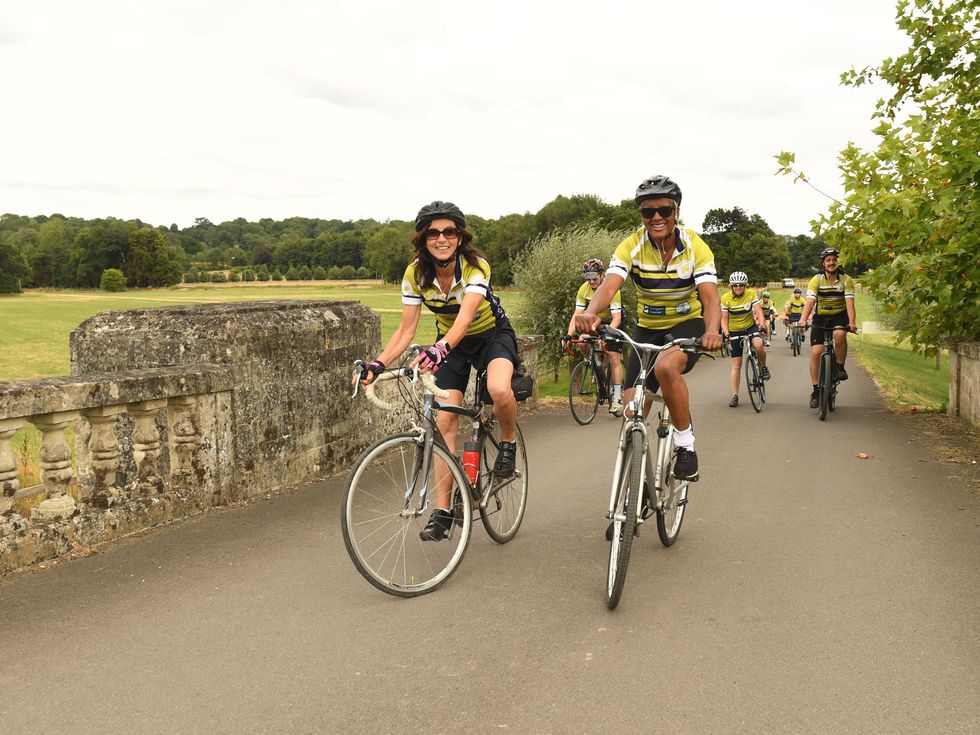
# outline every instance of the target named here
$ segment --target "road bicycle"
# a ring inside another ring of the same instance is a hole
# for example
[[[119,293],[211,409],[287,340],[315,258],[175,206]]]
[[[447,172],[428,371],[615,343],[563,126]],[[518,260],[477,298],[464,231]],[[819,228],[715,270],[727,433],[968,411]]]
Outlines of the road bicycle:
[[[742,343],[743,364],[745,369],[745,381],[751,404],[757,413],[761,412],[762,406],[766,401],[766,388],[757,354],[752,344],[753,338],[765,339],[761,333],[751,335],[729,336],[726,341],[731,343],[738,342]]]
[[[593,337],[584,337],[574,340],[565,340],[565,351],[574,357],[576,346],[581,345],[586,347],[588,351],[586,357],[574,366],[570,374],[568,396],[570,410],[574,420],[581,425],[587,425],[593,421],[599,406],[607,404],[611,399],[612,374],[611,364],[606,353],[604,345]]]
[[[635,342],[625,332],[604,325],[598,329],[599,339],[628,344],[637,354],[641,363],[626,418],[623,423],[613,476],[607,517],[612,523],[605,596],[607,607],[612,610],[618,605],[624,588],[633,539],[639,526],[655,513],[660,542],[667,547],[673,545],[679,534],[687,505],[689,481],[676,479],[673,474],[674,454],[674,430],[668,408],[664,402],[658,414],[655,445],[651,445],[644,416],[645,382],[658,352],[677,347],[688,353],[706,354],[697,349],[698,340],[694,338],[669,339],[663,346]]]
[[[412,597],[431,592],[447,581],[459,566],[467,549],[476,510],[488,535],[497,543],[508,543],[518,532],[526,510],[528,471],[526,449],[519,425],[516,430],[516,467],[513,476],[498,478],[491,473],[500,448],[500,432],[485,385],[485,371],[478,372],[473,406],[448,405],[435,399],[448,394],[436,387],[430,375],[413,368],[402,367],[382,372],[363,392],[368,399],[386,411],[402,412],[407,408],[415,414],[412,430],[383,437],[364,450],[348,474],[342,498],[341,523],[345,546],[357,570],[375,587],[394,596]],[[439,482],[450,484],[451,510],[455,521],[442,541],[423,540],[419,535],[434,508]],[[461,459],[449,450],[434,420],[440,410],[472,419],[472,429]],[[392,403],[377,396],[375,387],[391,381],[400,400]],[[355,377],[363,374],[364,362],[355,361]],[[355,381],[352,398],[358,394],[359,382]],[[422,347],[413,344],[412,351],[417,355]]]
[[[790,322],[788,327],[789,331],[788,335],[792,352],[794,356],[798,356],[800,354],[802,346],[804,342],[804,336],[806,327],[801,325],[797,322]]]
[[[825,421],[829,411],[835,411],[838,387],[840,381],[837,375],[837,363],[833,336],[834,332],[841,331],[857,333],[848,326],[834,326],[833,328],[824,328],[823,351],[820,356],[818,379],[818,397],[819,419]]]

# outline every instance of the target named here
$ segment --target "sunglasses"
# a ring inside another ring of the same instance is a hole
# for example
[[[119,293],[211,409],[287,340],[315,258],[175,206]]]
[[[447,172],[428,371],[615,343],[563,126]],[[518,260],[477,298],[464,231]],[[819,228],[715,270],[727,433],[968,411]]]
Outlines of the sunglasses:
[[[434,241],[438,239],[441,234],[443,236],[448,240],[458,239],[460,232],[459,228],[454,227],[448,227],[442,230],[432,228],[425,230],[425,236],[427,240]]]
[[[585,280],[591,280],[600,278],[600,274],[595,272],[588,272],[584,273],[584,275]]]
[[[671,205],[665,205],[667,206],[655,207],[645,207],[640,209],[641,216],[645,219],[652,219],[658,213],[664,220],[674,214],[675,208]]]
[[[745,285],[741,284],[735,284],[730,287],[734,289],[739,288],[745,289]]]

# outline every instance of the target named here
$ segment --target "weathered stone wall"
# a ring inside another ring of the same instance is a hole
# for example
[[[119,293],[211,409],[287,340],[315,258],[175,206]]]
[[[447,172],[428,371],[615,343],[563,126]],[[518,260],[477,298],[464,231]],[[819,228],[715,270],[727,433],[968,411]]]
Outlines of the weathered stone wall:
[[[962,417],[976,427],[980,427],[980,343],[958,343],[950,353],[951,365],[948,412],[950,415]]]
[[[94,371],[204,364],[228,366],[230,372],[234,426],[233,495],[240,497],[269,492],[335,469],[349,462],[361,448],[359,419],[349,413],[349,403],[341,398],[347,395],[353,359],[374,354],[380,339],[380,321],[367,307],[355,302],[316,302],[283,301],[199,305],[102,313],[81,324],[71,335],[71,370],[74,375]]]

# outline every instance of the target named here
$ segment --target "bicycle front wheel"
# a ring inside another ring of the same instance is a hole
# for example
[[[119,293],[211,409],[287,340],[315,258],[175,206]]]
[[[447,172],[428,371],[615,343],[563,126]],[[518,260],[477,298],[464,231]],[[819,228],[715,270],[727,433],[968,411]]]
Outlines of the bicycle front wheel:
[[[761,411],[763,401],[760,372],[757,360],[754,355],[750,355],[745,358],[745,372],[746,384],[752,406],[757,413]]]
[[[688,496],[689,481],[682,481],[674,477],[673,470],[674,456],[673,433],[668,438],[661,441],[667,442],[666,453],[667,459],[663,466],[664,475],[661,480],[660,505],[657,510],[657,524],[658,534],[662,544],[666,547],[671,546],[676,540],[679,534],[684,517]]]
[[[430,592],[442,585],[456,570],[462,559],[470,539],[472,524],[472,510],[468,483],[457,462],[441,445],[433,444],[428,470],[423,477],[424,447],[417,434],[400,434],[379,440],[362,453],[348,475],[342,500],[341,521],[345,546],[356,568],[372,585],[389,594],[405,597],[413,597]],[[436,466],[446,469],[444,481],[452,484],[452,508],[455,521],[450,528],[448,536],[440,541],[423,541],[419,535],[436,506]],[[423,503],[420,497],[423,487],[427,493]]]
[[[500,434],[499,425],[495,423],[491,433],[484,435],[483,440],[480,483],[482,491],[480,512],[481,520],[489,536],[498,543],[506,543],[515,536],[522,522],[527,502],[528,470],[525,445],[520,427],[516,427],[517,454],[514,474],[507,478],[496,478],[491,473],[499,452]]]
[[[800,351],[800,337],[797,329],[792,330],[791,342],[792,352],[794,357],[799,355]]]
[[[833,378],[833,367],[831,355],[825,352],[821,357],[819,372],[819,419],[822,421],[826,420],[829,404]]]
[[[569,389],[569,402],[572,415],[576,422],[582,425],[587,425],[593,420],[597,412],[599,396],[598,397],[597,382],[591,364],[587,361],[581,361],[573,370],[570,376]]]
[[[643,438],[641,432],[635,431],[629,438],[621,456],[622,466],[614,514],[607,575],[606,601],[608,609],[615,609],[619,603],[624,588],[633,538],[635,533],[637,520],[637,510],[643,479]]]

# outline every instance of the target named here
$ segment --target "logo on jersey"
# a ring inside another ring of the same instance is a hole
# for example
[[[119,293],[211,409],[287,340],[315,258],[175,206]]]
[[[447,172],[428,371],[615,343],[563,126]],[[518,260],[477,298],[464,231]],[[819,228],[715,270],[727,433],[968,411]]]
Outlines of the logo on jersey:
[[[692,307],[689,302],[684,302],[679,304],[675,309],[678,314],[686,314],[690,312]]]

